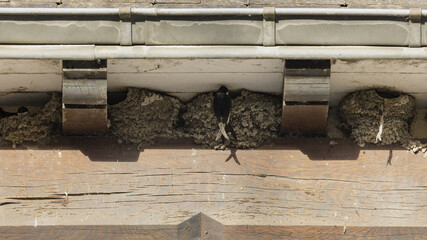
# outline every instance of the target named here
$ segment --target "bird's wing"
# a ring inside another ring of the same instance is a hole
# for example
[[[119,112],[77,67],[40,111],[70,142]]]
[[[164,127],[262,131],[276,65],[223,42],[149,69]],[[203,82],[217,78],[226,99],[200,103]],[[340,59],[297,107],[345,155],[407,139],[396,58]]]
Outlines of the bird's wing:
[[[222,119],[224,124],[228,124],[230,117],[231,109],[232,105],[231,104],[231,98],[228,94],[224,96],[224,101],[223,105],[224,105],[223,119]]]
[[[213,107],[214,113],[219,123],[220,121],[221,123],[221,101],[220,97],[216,94],[214,94],[213,105]]]

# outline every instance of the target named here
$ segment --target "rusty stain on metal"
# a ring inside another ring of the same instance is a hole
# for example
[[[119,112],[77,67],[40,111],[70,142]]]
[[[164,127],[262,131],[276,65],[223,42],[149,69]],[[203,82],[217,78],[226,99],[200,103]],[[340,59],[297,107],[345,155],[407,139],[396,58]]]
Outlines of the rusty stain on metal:
[[[107,123],[107,109],[76,108],[63,108],[63,133],[69,135],[99,135],[104,134],[108,130]]]
[[[325,134],[327,122],[328,109],[328,105],[284,105],[283,108],[282,120],[282,124],[281,128],[282,132],[290,133],[313,134]]]

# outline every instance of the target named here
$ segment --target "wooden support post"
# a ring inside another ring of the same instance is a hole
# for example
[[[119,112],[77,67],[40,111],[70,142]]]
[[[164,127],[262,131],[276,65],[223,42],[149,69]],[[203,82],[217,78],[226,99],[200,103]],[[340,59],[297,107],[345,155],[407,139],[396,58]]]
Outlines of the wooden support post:
[[[330,76],[330,60],[287,60],[285,64],[283,99],[283,106],[281,132],[284,133],[311,134],[325,134],[328,114],[330,91],[330,86],[329,82]]]

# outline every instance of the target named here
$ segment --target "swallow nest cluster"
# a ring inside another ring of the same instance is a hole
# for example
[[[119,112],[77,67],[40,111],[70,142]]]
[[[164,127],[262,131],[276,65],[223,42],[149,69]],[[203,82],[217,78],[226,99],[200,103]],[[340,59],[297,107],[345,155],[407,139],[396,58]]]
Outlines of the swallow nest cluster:
[[[279,97],[256,93],[243,90],[240,95],[232,101],[231,115],[229,124],[231,125],[235,132],[237,139],[233,139],[232,134],[228,131],[229,140],[220,141],[215,141],[219,129],[217,121],[213,111],[213,93],[207,93],[199,95],[187,104],[183,115],[184,125],[184,131],[194,138],[195,144],[200,144],[217,149],[225,149],[226,147],[241,148],[254,148],[259,146],[267,139],[278,136],[281,119],[281,101]]]
[[[17,115],[0,118],[0,138],[13,144],[13,146],[27,142],[33,142],[42,143],[48,140],[51,136],[59,133],[61,122],[61,95],[58,93],[53,93],[49,102],[37,113],[29,113],[22,115]]]
[[[416,153],[420,151],[427,152],[427,147],[412,137],[410,133],[410,125],[415,113],[415,98],[405,93],[396,92],[386,89],[371,89],[369,90],[355,92],[347,96],[340,102],[339,111],[339,116],[343,123],[343,128],[349,131],[357,143],[362,147],[367,143],[371,143],[385,145],[396,143],[400,143],[404,147]]]
[[[117,138],[119,143],[129,143],[137,145],[140,148],[154,143],[158,139],[173,138],[177,137],[179,132],[176,130],[179,118],[180,109],[182,108],[181,102],[176,98],[142,89],[132,88],[128,88],[126,100],[114,105],[109,105],[108,112],[110,124],[110,133]]]

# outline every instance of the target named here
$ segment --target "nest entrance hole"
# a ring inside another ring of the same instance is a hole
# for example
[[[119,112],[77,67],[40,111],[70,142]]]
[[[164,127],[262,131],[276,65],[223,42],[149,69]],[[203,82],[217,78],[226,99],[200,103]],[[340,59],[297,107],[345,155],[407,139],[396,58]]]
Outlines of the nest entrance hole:
[[[392,99],[397,98],[401,96],[401,94],[400,92],[387,89],[376,89],[375,92],[382,98],[388,99]]]

